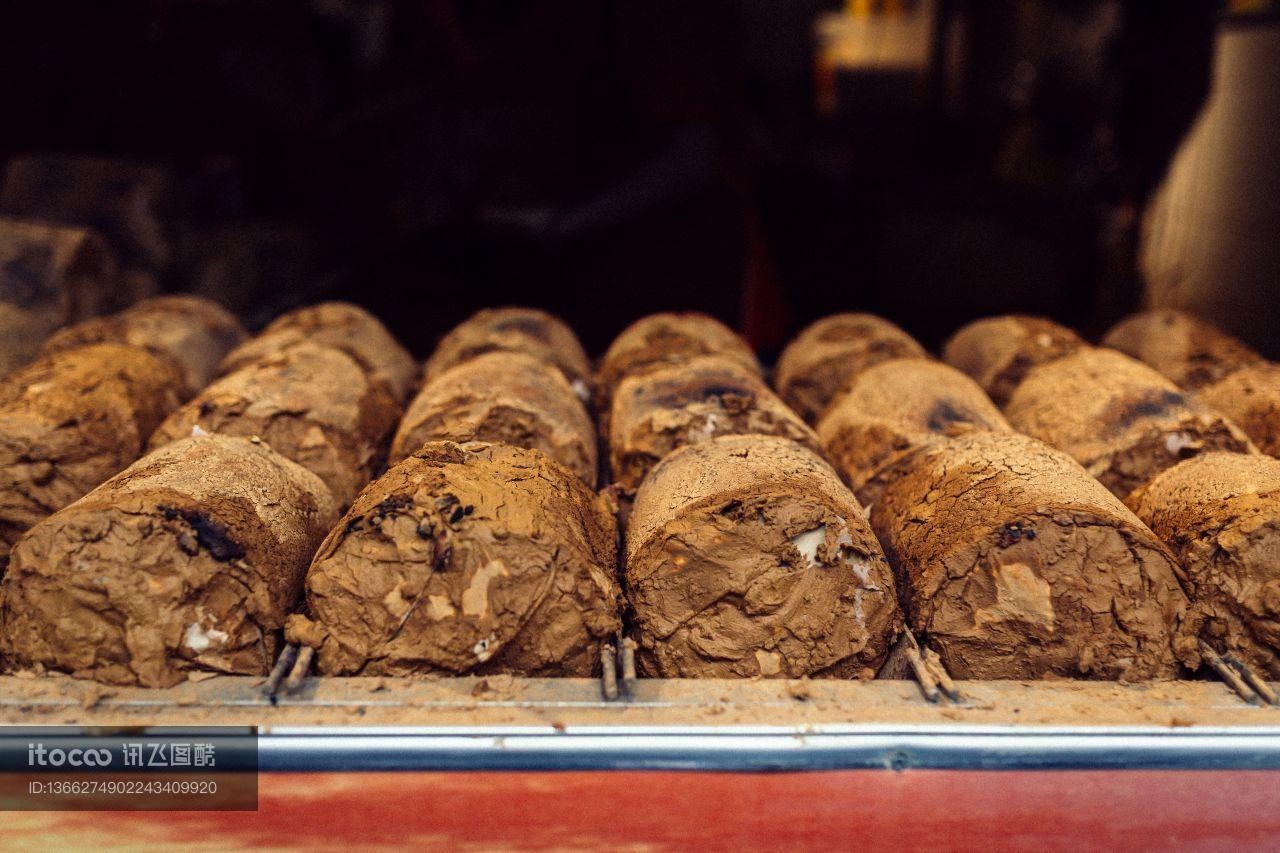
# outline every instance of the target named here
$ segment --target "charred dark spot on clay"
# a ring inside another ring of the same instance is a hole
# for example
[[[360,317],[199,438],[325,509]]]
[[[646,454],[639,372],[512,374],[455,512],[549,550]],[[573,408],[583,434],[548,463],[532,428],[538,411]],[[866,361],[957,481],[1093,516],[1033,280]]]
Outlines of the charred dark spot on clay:
[[[166,520],[181,520],[190,526],[195,535],[196,543],[207,550],[217,562],[227,562],[243,558],[245,554],[243,546],[232,538],[226,528],[220,523],[196,511],[162,506],[158,508]]]
[[[970,416],[957,410],[949,401],[939,400],[928,413],[927,422],[928,428],[935,432],[945,432],[948,426],[958,423],[967,423],[973,421]]]
[[[723,515],[727,515],[731,514],[742,507],[742,500],[734,499],[725,504],[718,512]]]
[[[1158,416],[1172,408],[1186,405],[1186,399],[1182,394],[1172,391],[1155,391],[1142,395],[1119,408],[1109,420],[1119,426],[1127,426],[1142,418]]]
[[[200,403],[198,410],[199,417],[207,417],[214,411],[215,407],[211,401],[205,401]]]
[[[1034,530],[1026,527],[1017,521],[1004,525],[997,539],[997,546],[1004,548],[1010,547],[1023,539],[1032,540],[1036,539],[1036,534]]]
[[[465,516],[469,515],[474,511],[474,507],[470,505],[463,506],[458,498],[450,492],[437,499],[436,506],[441,515],[445,517],[449,524],[456,524]]]

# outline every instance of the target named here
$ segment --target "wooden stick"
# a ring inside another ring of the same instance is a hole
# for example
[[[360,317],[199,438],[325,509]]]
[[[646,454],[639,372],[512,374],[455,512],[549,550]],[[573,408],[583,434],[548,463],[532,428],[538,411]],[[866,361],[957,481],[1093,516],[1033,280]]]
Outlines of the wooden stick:
[[[925,648],[924,653],[924,659],[931,672],[935,676],[942,691],[953,701],[958,701],[962,698],[959,690],[942,663],[939,655],[932,649]]]
[[[300,648],[295,662],[285,683],[285,693],[290,694],[295,693],[309,672],[315,651],[312,647],[305,646]]]
[[[273,703],[282,681],[296,659],[299,648],[295,645],[286,645],[278,657],[264,685],[264,692]]]
[[[618,696],[618,683],[617,660],[615,650],[612,645],[605,645],[601,647],[602,681],[602,693],[606,701],[615,701]]]
[[[1224,656],[1224,660],[1237,670],[1250,687],[1269,704],[1274,705],[1280,704],[1280,698],[1260,676],[1242,660],[1231,652]]]
[[[1242,699],[1251,704],[1259,704],[1260,698],[1218,654],[1215,650],[1202,640],[1198,642],[1202,654],[1205,659],[1217,673],[1233,690]]]

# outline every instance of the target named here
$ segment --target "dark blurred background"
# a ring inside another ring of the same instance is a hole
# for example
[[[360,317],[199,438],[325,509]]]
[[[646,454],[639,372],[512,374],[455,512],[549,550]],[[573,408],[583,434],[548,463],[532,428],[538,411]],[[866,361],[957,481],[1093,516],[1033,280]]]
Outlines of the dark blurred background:
[[[744,331],[768,358],[799,326],[835,310],[872,310],[896,320],[931,346],[971,316],[1008,311],[1038,311],[1093,332],[1137,304],[1141,290],[1135,263],[1139,214],[1208,92],[1218,2],[1092,0],[858,0],[845,4],[812,0],[474,0],[160,0],[0,2],[0,159],[59,152],[109,158],[99,183],[128,200],[122,223],[103,223],[166,287],[214,294],[256,324],[293,305],[325,298],[348,298],[372,308],[420,355],[446,329],[480,306],[513,303],[540,305],[567,317],[593,352],[638,315],[667,308],[707,310]],[[9,212],[24,211],[24,192],[8,189]],[[31,192],[50,193],[48,171]]]

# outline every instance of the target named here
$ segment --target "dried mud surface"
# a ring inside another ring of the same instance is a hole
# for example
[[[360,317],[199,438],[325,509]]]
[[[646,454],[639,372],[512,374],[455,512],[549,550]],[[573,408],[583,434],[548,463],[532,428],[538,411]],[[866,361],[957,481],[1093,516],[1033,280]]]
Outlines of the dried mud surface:
[[[598,671],[600,648],[618,631],[620,594],[615,574],[617,531],[609,505],[570,473],[538,451],[493,444],[433,442],[393,468],[364,492],[319,548],[307,577],[307,613],[290,618],[288,633],[292,640],[316,648],[319,671],[337,675],[513,674],[535,676],[587,676]]]
[[[299,600],[308,559],[338,513],[324,485],[313,475],[262,445],[235,438],[207,436],[176,442],[148,456],[32,529],[14,549],[8,572],[0,586],[0,648],[9,664],[58,670],[108,683],[163,687],[180,683],[193,673],[266,674],[277,650],[284,619]]]
[[[1166,543],[1185,570],[1193,609],[1202,623],[1200,635],[1221,652],[1233,652],[1270,678],[1280,677],[1280,460],[1258,455],[1209,452],[1168,469],[1127,501],[1138,516]]]
[[[834,315],[815,322],[801,332],[782,352],[777,365],[775,385],[781,397],[807,422],[814,423],[843,388],[861,372],[883,361],[900,358],[927,358],[928,354],[920,344],[896,325],[875,315],[851,313]]]
[[[1179,568],[1166,548],[1130,511],[1066,455],[1025,436],[974,432],[925,446],[898,463],[891,481],[872,511],[872,524],[896,573],[910,627],[922,633],[955,677],[969,679],[1091,678],[1130,681],[1174,678],[1180,661],[1192,667],[1199,663]]]
[[[1045,318],[1022,315],[1004,315],[976,320],[962,327],[944,344],[943,357],[946,362],[973,378],[997,405],[1004,406],[1030,370],[1039,365],[1059,359],[1087,346],[1086,342],[1072,330]]]
[[[639,645],[638,662],[645,674],[666,677],[873,677],[902,627],[891,571],[853,496],[818,456],[790,440],[772,436],[726,436],[678,450],[656,466],[639,490],[627,529],[625,578]]]
[[[1121,499],[1165,469],[1199,453],[1220,450],[1251,453],[1254,449],[1246,435],[1227,419],[1190,399],[1167,379],[1149,367],[1111,349],[1087,349],[1035,368],[1017,389],[1003,413],[1014,428],[1068,453]]]
[[[439,374],[429,382],[409,406],[392,442],[389,463],[396,464],[429,441],[446,440],[461,443],[476,441],[506,444],[543,451],[591,486],[596,483],[598,473],[597,440],[591,417],[563,374],[552,365],[520,352],[497,351],[481,354]]]

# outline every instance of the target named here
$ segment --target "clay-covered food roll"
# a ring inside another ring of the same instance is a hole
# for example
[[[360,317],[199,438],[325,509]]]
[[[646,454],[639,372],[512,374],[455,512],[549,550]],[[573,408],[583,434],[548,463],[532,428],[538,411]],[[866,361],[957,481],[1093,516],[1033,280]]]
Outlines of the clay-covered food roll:
[[[888,486],[872,509],[872,524],[895,570],[909,626],[923,635],[953,676],[968,679],[1088,678],[1133,681],[1176,676],[1179,662],[1198,664],[1177,565],[1162,544],[1126,507],[1066,455],[1023,435],[979,431],[925,445],[898,462]]]
[[[763,377],[763,370],[749,344],[730,328],[710,316],[695,312],[667,312],[646,316],[632,323],[615,338],[600,361],[596,376],[597,406],[605,412],[615,388],[624,377],[660,367],[683,363],[702,355],[717,355],[734,361],[746,369]]]
[[[286,616],[299,601],[307,562],[338,512],[320,479],[261,444],[231,437],[192,437],[156,451],[33,528],[14,548],[8,571],[0,585],[0,650],[11,665],[52,669],[108,683],[160,687],[172,686],[198,671],[261,676],[270,671]]]
[[[550,364],[520,352],[493,351],[458,364],[429,381],[408,408],[392,441],[389,463],[394,464],[412,454],[427,441],[447,440],[459,443],[482,441],[539,449],[593,486],[598,474],[597,443],[593,421],[563,374]]]
[[[885,361],[858,374],[830,406],[817,425],[817,433],[831,458],[863,505],[872,505],[885,485],[879,474],[893,462],[927,442],[977,429],[1010,433],[1011,428],[990,399],[974,381],[951,366],[929,359],[910,358]]]
[[[17,537],[37,522],[80,497],[137,459],[154,427],[179,404],[186,386],[174,366],[144,351],[116,344],[98,344],[46,355],[0,380],[0,565]]]
[[[1003,411],[1011,426],[1068,453],[1121,499],[1163,470],[1197,453],[1215,450],[1254,452],[1251,442],[1231,421],[1191,400],[1172,383],[1151,368],[1114,350],[1089,348],[1033,369],[1017,389]]]
[[[777,365],[775,385],[781,397],[810,424],[815,422],[842,388],[859,373],[883,361],[898,358],[925,358],[929,355],[917,341],[896,325],[878,316],[862,313],[843,313],[820,319],[804,329],[783,350]]]
[[[474,357],[491,352],[514,352],[523,353],[556,367],[562,372],[584,402],[589,400],[591,369],[586,353],[574,332],[559,318],[543,310],[521,307],[503,307],[478,311],[443,337],[424,366],[424,379],[429,382],[448,370]]]
[[[1086,342],[1072,330],[1045,318],[1025,315],[1001,315],[976,320],[960,328],[943,346],[943,360],[973,378],[998,406],[1005,405],[1017,387],[1033,367],[1061,358],[1087,346]]]
[[[768,387],[756,372],[722,356],[701,356],[682,364],[666,366],[624,378],[615,391],[609,423],[610,460],[613,480],[627,493],[632,495],[650,469],[674,449],[723,435],[752,434],[785,436],[821,453],[818,437]]]
[[[380,469],[386,444],[399,419],[400,408],[384,384],[370,378],[355,360],[339,349],[301,342],[218,379],[167,418],[149,440],[152,449],[199,432],[261,438],[280,453],[318,475],[344,508]]]
[[[1263,357],[1239,340],[1209,323],[1189,314],[1169,309],[1157,309],[1132,314],[1113,326],[1103,340],[1103,345],[1123,352],[1147,364],[1182,388],[1193,390],[1213,383],[1246,366],[1262,363]]]
[[[1206,453],[1168,469],[1128,498],[1133,511],[1165,542],[1186,572],[1192,608],[1203,621],[1199,634],[1220,651],[1234,653],[1272,678],[1280,678],[1280,461],[1266,456],[1228,453]]]
[[[406,401],[416,385],[418,368],[415,360],[377,318],[359,306],[343,302],[327,302],[297,309],[278,317],[258,334],[229,353],[220,368],[220,373],[227,374],[302,344],[319,344],[342,350],[356,362],[373,380],[384,384],[399,403]]]
[[[795,442],[776,436],[728,436],[681,448],[658,464],[640,486],[627,529],[625,577],[639,648],[638,661],[645,674],[664,677],[873,677],[902,628],[892,573],[852,494],[818,456]]]
[[[586,677],[599,672],[600,650],[620,627],[618,584],[615,576],[616,526],[606,501],[540,451],[495,444],[431,442],[367,488],[317,551],[306,580],[306,614],[290,618],[287,634],[292,641],[316,648],[319,671],[337,675],[481,674]]]
[[[92,319],[64,328],[50,337],[43,346],[43,352],[60,351],[87,344],[108,342],[135,346],[174,363],[182,373],[190,394],[194,394],[208,384],[217,374],[219,364],[229,351],[245,339],[245,331],[232,314],[213,301],[193,295],[169,295],[144,300],[117,314]]]
[[[1195,399],[1207,407],[1227,417],[1242,430],[1261,451],[1272,456],[1280,456],[1280,366],[1269,361],[1239,368],[1218,381],[1203,387],[1195,395]]]

